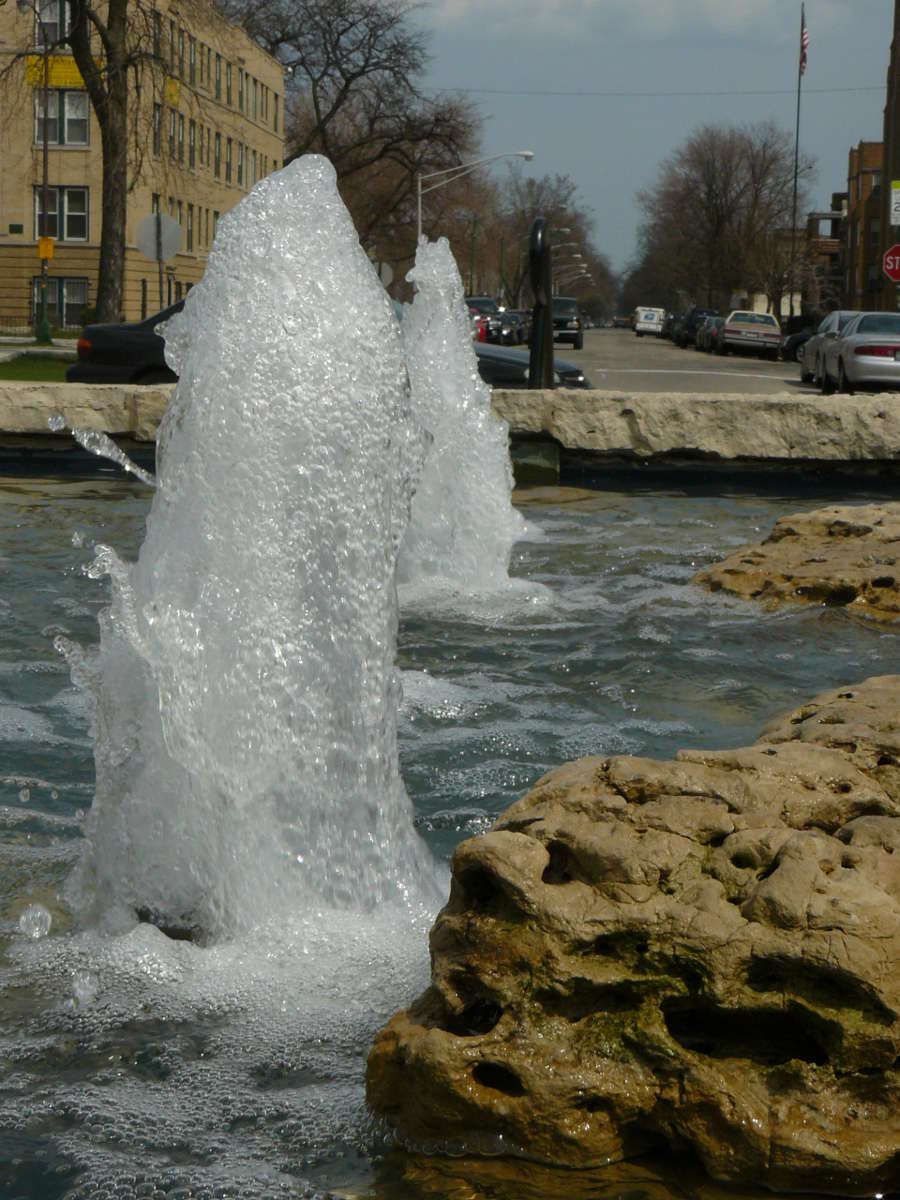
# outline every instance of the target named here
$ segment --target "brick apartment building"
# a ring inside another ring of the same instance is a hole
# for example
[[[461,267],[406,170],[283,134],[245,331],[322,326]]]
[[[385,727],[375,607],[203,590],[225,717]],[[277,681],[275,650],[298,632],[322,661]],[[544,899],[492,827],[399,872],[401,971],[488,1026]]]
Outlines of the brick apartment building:
[[[202,277],[219,216],[233,207],[256,181],[283,164],[284,73],[282,66],[203,0],[157,0],[134,10],[148,54],[139,89],[131,84],[133,133],[130,152],[123,309],[126,319],[138,319],[160,308],[159,266],[136,249],[136,229],[142,218],[155,211],[168,212],[182,227],[182,247],[163,272],[162,303],[171,303]],[[30,4],[12,3],[0,7],[0,75],[0,331],[30,330],[35,322],[40,292],[39,231],[54,239],[47,298],[50,325],[77,329],[83,312],[95,303],[101,227],[102,166],[99,129],[72,55],[62,47],[47,54],[48,102],[44,113],[44,34]],[[66,33],[67,0],[42,0],[41,15],[50,46]],[[46,226],[42,221],[44,135],[48,144],[48,197]]]
[[[882,308],[882,217],[884,146],[882,142],[861,141],[849,151],[847,186],[847,211],[844,231],[844,307],[852,309]]]

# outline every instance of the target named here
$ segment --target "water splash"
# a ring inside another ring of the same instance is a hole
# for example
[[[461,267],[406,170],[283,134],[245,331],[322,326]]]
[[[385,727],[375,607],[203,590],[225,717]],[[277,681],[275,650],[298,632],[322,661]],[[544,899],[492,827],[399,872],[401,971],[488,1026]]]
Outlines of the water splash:
[[[107,458],[151,487],[156,487],[156,480],[154,476],[137,465],[123,452],[109,436],[100,431],[67,426],[64,416],[56,414],[48,419],[48,425],[52,432],[59,432],[71,427],[71,432],[76,441],[85,449],[99,457]]]
[[[112,603],[102,617],[100,654],[69,660],[93,701],[97,793],[87,824],[88,852],[72,896],[78,908],[113,928],[128,928],[140,916],[182,936],[223,938],[319,904],[362,910],[392,900],[410,905],[435,902],[435,870],[417,835],[398,769],[395,563],[426,441],[411,415],[400,333],[388,301],[358,241],[327,160],[309,155],[263,181],[220,224],[204,278],[166,328],[166,355],[180,379],[158,434],[158,488],[138,561],[129,565],[101,546],[92,570],[112,578]]]
[[[445,237],[434,243],[419,241],[415,266],[407,276],[416,286],[416,298],[404,314],[402,325],[413,407],[417,417],[434,438],[412,506],[412,513],[397,566],[400,584],[434,584],[457,593],[480,594],[510,588],[508,573],[513,543],[524,535],[527,526],[510,502],[513,480],[508,448],[508,425],[492,414],[490,388],[480,379],[467,318],[460,275]]]

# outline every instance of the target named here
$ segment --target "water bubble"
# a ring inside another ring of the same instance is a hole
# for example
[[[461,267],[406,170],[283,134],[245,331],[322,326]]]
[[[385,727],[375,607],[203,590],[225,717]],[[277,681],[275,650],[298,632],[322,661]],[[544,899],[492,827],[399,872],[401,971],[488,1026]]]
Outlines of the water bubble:
[[[48,935],[51,927],[51,914],[41,905],[36,903],[27,906],[20,916],[18,924],[21,932],[24,936],[37,940]]]
[[[87,1007],[93,1003],[99,991],[99,981],[89,970],[78,969],[73,972],[72,981],[73,994],[78,1007]]]
[[[67,427],[64,416],[60,414],[54,414],[48,420],[48,427],[53,432],[59,432],[64,431]]]

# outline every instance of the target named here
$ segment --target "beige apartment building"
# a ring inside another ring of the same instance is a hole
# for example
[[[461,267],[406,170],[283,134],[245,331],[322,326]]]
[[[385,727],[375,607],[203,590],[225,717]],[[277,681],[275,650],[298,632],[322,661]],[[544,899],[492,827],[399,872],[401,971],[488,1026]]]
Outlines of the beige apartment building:
[[[159,0],[134,7],[131,35],[141,52],[141,64],[131,83],[131,125],[123,316],[134,321],[179,298],[202,277],[220,216],[235,206],[257,181],[283,164],[284,71],[278,62],[217,13],[206,0]],[[100,131],[74,60],[62,47],[42,54],[43,32],[30,4],[12,3],[0,7],[0,74],[0,132],[0,331],[28,331],[34,326],[40,295],[39,233],[53,238],[47,293],[50,326],[77,329],[96,299],[100,236],[102,167]],[[142,219],[158,211],[170,214],[181,226],[181,249],[162,269],[137,249],[137,228]],[[41,15],[50,45],[65,33],[67,0],[42,0]],[[43,172],[45,136],[47,145],[47,220],[43,222]]]

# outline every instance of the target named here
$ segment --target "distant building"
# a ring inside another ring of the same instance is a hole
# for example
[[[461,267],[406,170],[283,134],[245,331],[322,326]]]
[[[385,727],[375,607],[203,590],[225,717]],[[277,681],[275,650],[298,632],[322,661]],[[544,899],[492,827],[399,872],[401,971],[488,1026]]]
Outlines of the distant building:
[[[219,217],[233,207],[258,179],[283,165],[284,69],[237,27],[225,21],[206,0],[159,0],[151,6],[134,6],[132,19],[145,21],[147,64],[139,91],[132,87],[130,116],[134,123],[127,204],[124,317],[136,320],[181,297],[202,276]],[[47,55],[48,100],[45,114],[43,34],[30,6],[0,5],[0,72],[7,71],[0,98],[0,330],[27,330],[34,326],[40,288],[39,231],[55,239],[49,268],[48,317],[52,326],[77,328],[96,298],[101,222],[102,165],[99,128],[72,56],[63,46]],[[182,226],[182,250],[164,267],[161,296],[158,265],[136,250],[136,228],[143,217],[158,210],[169,213]],[[41,0],[41,13],[51,44],[65,34],[66,0]],[[44,136],[48,144],[48,197],[46,223],[42,219]]]
[[[804,265],[804,280],[801,312],[808,317],[814,317],[840,307],[844,291],[844,230],[847,213],[847,193],[832,193],[830,210],[810,212],[807,216],[805,239],[806,261]]]
[[[882,305],[882,285],[881,264],[882,189],[881,184],[884,165],[884,144],[880,142],[861,141],[849,151],[847,185],[847,212],[844,230],[844,307],[852,309],[880,309]]]
[[[900,227],[891,227],[891,194],[893,181],[900,181],[900,0],[895,0],[894,23],[887,77],[887,90],[884,111],[883,136],[884,155],[883,164],[883,183],[880,200],[879,213],[882,235],[880,240],[879,271],[879,308],[894,309],[900,307],[898,287],[884,276],[881,266],[881,257],[886,249],[900,238]]]

